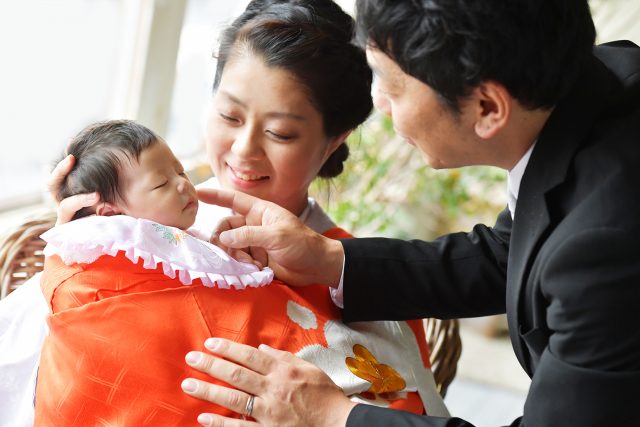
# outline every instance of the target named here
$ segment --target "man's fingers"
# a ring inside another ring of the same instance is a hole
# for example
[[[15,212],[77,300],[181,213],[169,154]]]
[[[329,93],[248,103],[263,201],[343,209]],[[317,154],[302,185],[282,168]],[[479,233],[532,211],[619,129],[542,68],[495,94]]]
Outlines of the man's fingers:
[[[248,253],[243,250],[237,249],[225,249],[230,256],[236,260],[240,262],[248,263],[253,264],[261,270],[266,264],[254,258],[253,254]]]
[[[90,193],[88,194],[79,194],[63,199],[60,203],[57,210],[57,217],[56,226],[71,221],[76,212],[83,208],[92,206],[99,202],[100,198],[99,193]]]
[[[251,262],[260,268],[264,266],[268,265],[269,261],[268,254],[264,249],[257,247],[250,248],[250,253],[252,258]]]
[[[244,415],[247,407],[247,403],[251,395],[242,391],[206,382],[191,378],[187,378],[181,383],[181,387],[184,392],[196,398],[208,401],[231,410],[239,414]],[[259,413],[261,403],[260,398],[256,396],[253,402],[252,415]],[[252,424],[238,422],[237,426],[247,426]],[[225,426],[233,424],[224,424]],[[212,426],[217,424],[208,424]],[[197,420],[200,421],[201,417]]]
[[[246,225],[246,217],[239,215],[232,215],[224,218],[218,222],[212,233],[212,244],[214,239],[219,242],[219,237],[220,233],[240,227]]]
[[[256,394],[262,391],[264,386],[264,377],[258,373],[250,369],[219,357],[215,357],[198,351],[192,351],[187,354],[185,358],[187,364],[198,370],[233,386],[252,394]]]
[[[258,426],[259,424],[252,421],[248,421],[240,419],[232,419],[216,414],[204,413],[199,415],[197,420],[199,424],[204,426],[219,427],[223,426],[226,427],[249,427]]]
[[[272,233],[265,233],[265,230],[260,226],[243,226],[235,229],[225,231],[219,234],[219,240],[225,245],[232,248],[261,247],[268,250],[275,249],[273,246],[274,241]]]
[[[210,338],[205,341],[205,347],[211,352],[216,355],[237,363],[248,368],[257,373],[264,375],[270,373],[275,362],[271,356],[265,354],[254,347],[248,345],[242,344],[221,338]]]
[[[276,349],[265,344],[260,344],[258,348],[261,352],[273,357],[275,359],[282,360],[294,365],[306,364],[309,363],[302,359],[295,356],[291,353],[287,351]]]
[[[266,203],[260,199],[237,191],[222,189],[197,189],[198,199],[206,203],[213,204],[229,208],[241,215],[248,216],[255,204]]]
[[[75,159],[73,155],[69,155],[66,157],[57,164],[51,173],[47,185],[48,189],[53,199],[57,201],[57,195],[62,183],[73,167],[75,163]]]

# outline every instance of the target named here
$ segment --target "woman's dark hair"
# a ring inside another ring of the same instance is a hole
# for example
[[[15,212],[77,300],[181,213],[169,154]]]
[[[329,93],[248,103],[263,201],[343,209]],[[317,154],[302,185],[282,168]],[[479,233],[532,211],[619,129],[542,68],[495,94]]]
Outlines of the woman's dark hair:
[[[592,54],[595,37],[595,30],[587,0],[511,0],[489,1],[467,0],[357,0],[357,39],[360,46],[368,44],[384,53],[396,62],[403,71],[426,84],[439,94],[441,100],[454,111],[459,111],[459,101],[470,93],[471,89],[484,81],[494,80],[504,85],[512,96],[527,108],[550,108],[567,94]]]
[[[330,137],[335,137],[360,125],[368,116],[372,109],[371,88],[372,74],[367,64],[364,51],[352,43],[354,32],[354,20],[331,0],[255,0],[250,2],[245,11],[222,34],[217,56],[217,66],[214,84],[214,92],[218,87],[224,68],[232,55],[246,51],[260,56],[268,66],[283,69],[292,74],[306,89],[310,101],[321,114],[325,133]],[[342,143],[321,168],[319,176],[329,178],[339,175],[343,169],[343,163],[348,156],[348,146]]]
[[[119,171],[125,161],[138,160],[141,152],[155,143],[163,141],[153,131],[138,123],[128,120],[113,120],[91,124],[78,133],[71,141],[60,160],[70,154],[75,157],[75,164],[72,170],[65,178],[57,194],[57,199],[60,200],[77,194],[99,192],[101,202],[113,203],[123,196],[120,192],[120,176]],[[77,219],[95,213],[93,206],[78,211],[72,219]]]

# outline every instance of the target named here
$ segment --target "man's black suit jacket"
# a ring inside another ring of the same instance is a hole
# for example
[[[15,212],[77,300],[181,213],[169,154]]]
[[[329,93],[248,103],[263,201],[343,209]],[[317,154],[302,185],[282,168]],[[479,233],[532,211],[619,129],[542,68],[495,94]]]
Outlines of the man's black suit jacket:
[[[519,361],[532,380],[522,416],[513,422],[513,426],[601,426],[640,425],[640,240],[640,48],[627,41],[596,47],[592,61],[570,93],[555,108],[538,139],[522,179],[514,221],[506,208],[492,228],[478,224],[470,233],[449,234],[433,242],[381,239],[356,239],[343,241],[346,259],[344,278],[344,321],[437,317],[457,318],[507,313],[511,340]],[[470,426],[464,420],[423,417],[358,404],[349,417],[347,426]]]

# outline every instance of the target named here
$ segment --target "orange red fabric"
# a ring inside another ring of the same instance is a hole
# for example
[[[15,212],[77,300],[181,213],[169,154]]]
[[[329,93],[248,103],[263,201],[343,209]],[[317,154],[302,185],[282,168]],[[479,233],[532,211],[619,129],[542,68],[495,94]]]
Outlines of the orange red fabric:
[[[204,350],[203,341],[210,336],[221,337],[255,346],[262,343],[294,353],[306,345],[327,345],[322,328],[304,329],[293,323],[286,315],[288,302],[293,301],[304,307],[313,307],[320,323],[341,318],[340,310],[334,305],[325,286],[291,288],[276,280],[268,286],[237,291],[205,287],[198,281],[188,287],[164,275],[160,266],[154,271],[132,263],[120,252],[116,257],[104,256],[90,264],[65,265],[57,256],[47,258],[41,284],[43,292],[53,312],[48,319],[50,331],[42,351],[35,402],[35,425],[72,427],[89,425],[130,426],[159,425],[197,425],[196,418],[201,412],[215,412],[231,416],[240,416],[221,407],[191,397],[182,392],[180,385],[184,378],[193,377],[211,381],[208,377],[190,368],[183,360],[190,350]],[[392,400],[391,407],[421,414],[425,410],[417,393],[411,392],[406,399]],[[428,367],[428,352],[421,321],[409,322],[420,346],[424,364]],[[324,234],[332,238],[351,237],[345,231],[337,228]]]

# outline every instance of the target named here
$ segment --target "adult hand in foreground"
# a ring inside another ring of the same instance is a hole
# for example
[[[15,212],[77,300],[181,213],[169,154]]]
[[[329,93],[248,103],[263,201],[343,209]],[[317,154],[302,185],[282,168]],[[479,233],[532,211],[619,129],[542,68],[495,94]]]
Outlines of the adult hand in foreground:
[[[267,265],[273,270],[276,277],[290,285],[301,286],[312,284],[324,284],[337,288],[341,275],[344,256],[342,245],[339,241],[327,238],[315,232],[302,223],[297,217],[287,210],[275,204],[236,191],[219,189],[198,190],[198,196],[201,201],[230,208],[242,217],[234,217],[234,221],[225,223],[225,227],[217,230],[217,238],[225,247],[238,249],[247,248],[252,257],[262,265]]]
[[[49,192],[57,205],[57,217],[56,226],[71,221],[76,212],[85,207],[93,206],[99,201],[100,197],[98,193],[79,194],[66,198],[62,200],[58,200],[58,193],[60,188],[66,177],[72,169],[75,163],[75,156],[69,155],[58,163],[50,175],[47,184]]]
[[[256,421],[229,419],[217,414],[202,414],[197,418],[200,424],[208,426],[302,426],[325,427],[344,426],[351,410],[356,404],[348,399],[340,388],[322,371],[312,364],[296,357],[290,353],[278,350],[262,345],[257,349],[253,347],[218,338],[209,338],[204,346],[218,357],[195,351],[187,354],[186,360],[189,365],[237,388],[233,389],[190,378],[183,381],[182,388],[188,394],[197,398],[209,401],[243,415],[250,416]]]

